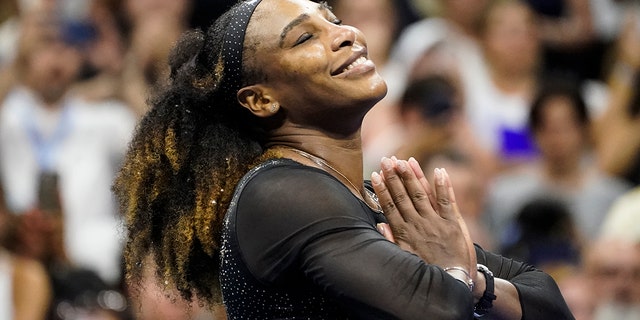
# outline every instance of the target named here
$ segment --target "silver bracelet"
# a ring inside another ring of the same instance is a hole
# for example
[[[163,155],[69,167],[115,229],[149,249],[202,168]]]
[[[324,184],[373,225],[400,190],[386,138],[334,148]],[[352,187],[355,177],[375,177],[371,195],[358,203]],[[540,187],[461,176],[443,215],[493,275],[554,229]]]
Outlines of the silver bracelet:
[[[465,281],[461,279],[454,277],[455,279],[460,281],[466,285],[469,289],[471,291],[473,291],[474,286],[474,282],[470,275],[470,273],[465,269],[461,267],[455,266],[451,267],[447,267],[443,268],[444,271],[448,273],[451,271],[457,271],[461,272],[466,276],[467,280]]]

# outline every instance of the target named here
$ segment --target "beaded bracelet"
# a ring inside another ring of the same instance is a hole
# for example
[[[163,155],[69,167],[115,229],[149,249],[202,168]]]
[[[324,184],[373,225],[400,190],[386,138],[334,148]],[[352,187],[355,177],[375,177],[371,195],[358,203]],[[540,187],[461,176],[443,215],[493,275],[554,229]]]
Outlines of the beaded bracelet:
[[[471,291],[473,291],[474,286],[474,282],[470,275],[470,273],[465,269],[461,267],[454,266],[452,267],[447,267],[443,268],[444,271],[448,273],[451,271],[457,271],[461,272],[466,276],[467,280],[465,281],[456,277],[454,277],[455,279],[460,281],[466,285],[469,289]]]

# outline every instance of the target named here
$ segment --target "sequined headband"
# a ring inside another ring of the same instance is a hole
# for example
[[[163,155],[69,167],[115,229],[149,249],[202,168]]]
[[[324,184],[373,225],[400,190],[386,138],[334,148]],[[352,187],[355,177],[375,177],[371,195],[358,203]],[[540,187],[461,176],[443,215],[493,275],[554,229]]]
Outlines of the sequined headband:
[[[222,56],[225,64],[225,75],[222,87],[226,94],[231,100],[236,101],[236,94],[242,84],[242,65],[244,40],[247,26],[252,15],[261,0],[244,1],[233,9],[231,21],[225,31]]]

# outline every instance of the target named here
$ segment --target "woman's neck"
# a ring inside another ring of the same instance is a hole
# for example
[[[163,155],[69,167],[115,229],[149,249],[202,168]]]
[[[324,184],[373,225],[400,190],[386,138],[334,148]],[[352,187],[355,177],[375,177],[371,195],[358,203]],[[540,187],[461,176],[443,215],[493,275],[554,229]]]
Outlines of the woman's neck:
[[[307,135],[295,134],[297,135],[272,137],[266,145],[269,148],[283,149],[283,151],[290,149],[300,150],[325,161],[334,168],[347,177],[351,181],[362,181],[363,173],[362,171],[363,163],[361,142],[359,138],[343,139],[336,139],[328,137],[325,135]],[[296,155],[294,160],[300,158]],[[284,155],[291,155],[289,152]]]
[[[267,149],[276,151],[284,157],[288,158],[309,166],[320,168],[333,176],[354,192],[358,196],[368,202],[364,188],[363,161],[361,141],[359,131],[354,136],[346,138],[333,138],[324,133],[313,130],[307,130],[307,132],[300,133],[300,128],[297,128],[296,133],[291,135],[283,134],[273,135],[266,144]]]

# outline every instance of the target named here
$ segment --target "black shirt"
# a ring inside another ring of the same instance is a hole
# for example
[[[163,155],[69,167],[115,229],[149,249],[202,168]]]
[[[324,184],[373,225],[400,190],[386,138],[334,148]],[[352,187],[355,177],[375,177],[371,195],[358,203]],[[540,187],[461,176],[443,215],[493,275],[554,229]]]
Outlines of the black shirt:
[[[383,237],[375,228],[376,223],[385,221],[383,215],[372,210],[331,175],[321,170],[302,165],[287,158],[268,161],[253,169],[239,183],[225,220],[223,235],[221,272],[220,276],[223,296],[229,319],[472,319],[473,299],[467,287],[436,266],[427,264],[415,255],[403,250]],[[530,266],[494,255],[477,248],[478,262],[486,265],[499,277],[513,281],[520,294],[525,319],[573,319],[556,285],[550,277]]]

